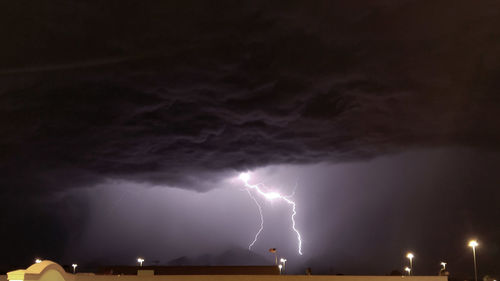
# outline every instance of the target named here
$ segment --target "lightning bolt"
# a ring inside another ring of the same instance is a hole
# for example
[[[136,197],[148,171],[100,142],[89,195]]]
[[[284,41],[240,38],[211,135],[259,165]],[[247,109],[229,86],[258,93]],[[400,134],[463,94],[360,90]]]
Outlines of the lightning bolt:
[[[268,200],[280,199],[288,204],[292,206],[292,213],[291,218],[293,231],[296,233],[298,241],[298,253],[302,256],[302,242],[301,235],[296,226],[295,216],[297,215],[296,208],[296,204],[292,199],[291,201],[291,196],[286,196],[274,191],[269,192],[263,191],[263,184],[249,184],[250,177],[250,173],[242,173],[238,176],[243,182],[249,195],[253,200],[256,204],[258,208],[261,220],[260,229],[256,234],[253,241],[249,244],[249,250],[255,244],[257,240],[259,235],[262,231],[264,222],[262,208],[261,206],[255,197],[251,192],[252,189]]]
[[[261,205],[259,203],[253,195],[249,189],[246,189],[247,192],[250,197],[255,203],[257,205],[260,217],[260,227],[253,240],[248,247],[250,251],[252,247],[255,244],[258,239],[258,237],[262,231],[263,230],[264,220],[262,209]]]

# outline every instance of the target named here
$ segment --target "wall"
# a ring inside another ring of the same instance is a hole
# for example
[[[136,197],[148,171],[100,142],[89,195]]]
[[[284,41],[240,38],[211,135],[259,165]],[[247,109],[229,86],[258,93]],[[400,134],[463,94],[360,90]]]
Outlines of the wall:
[[[236,280],[241,281],[306,281],[448,281],[447,277],[443,276],[414,276],[410,277],[392,276],[328,276],[314,275],[310,276],[302,275],[283,275],[279,276],[273,275],[213,275],[160,275],[147,277],[130,276],[124,275],[120,276],[116,275],[81,275],[77,274],[75,280],[76,281],[232,281]]]
[[[58,264],[48,260],[32,265],[26,269],[11,271],[7,275],[10,279],[21,280],[44,281],[232,281],[236,280],[241,281],[447,281],[447,277],[443,276],[413,276],[409,277],[401,276],[355,276],[297,275],[151,275],[147,276],[129,275],[98,275],[86,273],[71,274],[65,272],[63,268]],[[0,281],[5,281],[7,276],[0,276]]]
[[[61,273],[56,270],[48,270],[40,277],[39,281],[66,281],[64,277],[61,274]]]

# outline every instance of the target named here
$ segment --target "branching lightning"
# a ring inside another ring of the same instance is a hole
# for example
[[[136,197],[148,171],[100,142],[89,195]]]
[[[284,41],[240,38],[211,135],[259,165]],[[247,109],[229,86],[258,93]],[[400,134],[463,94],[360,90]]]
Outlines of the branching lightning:
[[[255,203],[257,205],[260,217],[260,227],[253,240],[248,247],[250,251],[252,247],[255,244],[258,239],[258,237],[262,231],[264,227],[264,220],[262,208],[258,201],[257,200],[253,195],[250,190],[251,189],[246,189],[247,192],[251,198]]]
[[[255,244],[257,240],[259,235],[263,230],[264,222],[263,212],[261,206],[251,191],[255,191],[266,199],[268,200],[279,199],[283,201],[292,206],[292,213],[291,218],[293,231],[296,233],[298,241],[298,253],[302,256],[302,242],[301,235],[296,226],[295,217],[297,213],[296,210],[296,204],[292,199],[291,201],[291,196],[286,196],[274,191],[269,192],[263,191],[263,184],[250,184],[249,181],[250,177],[249,173],[241,173],[239,177],[244,183],[246,190],[257,206],[259,211],[261,221],[260,228],[256,234],[253,241],[249,245],[249,250]]]

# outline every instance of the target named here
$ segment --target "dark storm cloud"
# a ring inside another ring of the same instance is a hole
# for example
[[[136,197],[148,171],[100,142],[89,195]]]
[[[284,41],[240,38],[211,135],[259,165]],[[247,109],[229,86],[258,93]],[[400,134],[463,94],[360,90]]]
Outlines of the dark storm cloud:
[[[496,147],[499,140],[499,84],[500,18],[492,0],[473,4],[461,0],[450,7],[444,0],[429,4],[416,1],[390,1],[347,4],[342,2],[269,4],[217,3],[184,2],[180,3],[117,1],[94,3],[90,1],[56,1],[41,3],[18,1],[2,5],[0,91],[1,163],[4,190],[62,188],[95,183],[107,178],[123,178],[202,190],[210,189],[212,184],[199,184],[199,177],[216,179],[219,173],[271,164],[357,160],[417,146],[462,145]]]
[[[1,224],[7,231],[0,231],[1,249],[20,249],[16,256],[0,257],[0,272],[30,264],[35,256],[72,262],[78,252],[89,261],[103,253],[112,260],[130,260],[143,247],[160,256],[187,249],[215,253],[210,247],[224,247],[230,240],[243,247],[256,222],[227,223],[254,216],[254,205],[246,207],[232,198],[218,197],[219,201],[198,200],[185,190],[185,197],[160,196],[150,187],[148,200],[126,194],[126,182],[145,183],[202,191],[213,189],[235,171],[276,164],[355,161],[421,147],[466,146],[498,150],[500,127],[500,78],[500,10],[497,1],[405,1],[252,2],[148,1],[97,1],[75,0],[32,1],[20,0],[0,2],[0,171]],[[429,244],[423,238],[412,244],[412,234],[421,229],[434,230],[423,216],[408,211],[414,232],[407,231],[399,217],[406,206],[404,199],[386,210],[378,208],[396,195],[405,198],[406,190],[416,193],[414,207],[431,203],[424,216],[441,210],[436,199],[429,200],[442,185],[450,188],[435,198],[445,198],[450,193],[460,194],[446,210],[450,226],[459,236],[486,232],[489,219],[495,221],[493,194],[495,162],[466,161],[465,168],[434,171],[445,178],[438,185],[419,180],[431,178],[428,170],[414,175],[410,186],[386,163],[376,162],[373,178],[362,177],[374,169],[370,166],[336,174],[324,182],[321,195],[300,207],[313,210],[299,222],[310,226],[304,235],[321,244],[311,258],[321,258],[331,248],[332,232],[358,227],[357,236],[345,231],[345,246],[364,238],[366,224],[378,229],[378,235],[404,233],[389,250],[394,265],[402,247]],[[360,198],[376,198],[365,215],[372,220],[342,220],[346,227],[328,226],[314,218],[326,213],[349,211],[354,218],[364,210],[351,203]],[[104,192],[92,186],[110,179],[118,179],[117,188]],[[398,168],[414,171],[415,154],[395,163]],[[372,224],[389,213],[394,215],[394,222],[385,227]],[[143,225],[152,230],[138,244],[135,235]],[[350,184],[337,181],[344,174],[360,181]],[[215,233],[209,240],[198,239],[198,233]],[[473,191],[478,178],[484,179],[484,188]],[[479,222],[477,226],[464,227],[458,221]],[[380,245],[374,245],[374,259],[379,259]],[[344,198],[332,207],[329,198]],[[454,216],[457,210],[475,219]],[[389,198],[374,196],[381,189]],[[298,191],[307,195],[311,184]],[[185,246],[190,241],[197,241],[196,247]],[[467,198],[475,198],[478,203],[468,204]],[[469,180],[470,165],[476,168]],[[195,195],[206,196],[221,189]],[[101,199],[102,205],[87,206]],[[164,230],[155,222],[165,221]],[[172,222],[179,227],[170,233]],[[190,215],[176,213],[180,208]],[[335,190],[329,182],[336,179]],[[481,208],[481,197],[487,204]],[[227,216],[222,222],[219,213]]]

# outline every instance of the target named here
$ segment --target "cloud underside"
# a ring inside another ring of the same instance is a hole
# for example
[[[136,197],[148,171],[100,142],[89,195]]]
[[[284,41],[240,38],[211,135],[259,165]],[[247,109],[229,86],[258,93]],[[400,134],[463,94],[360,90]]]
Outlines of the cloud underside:
[[[0,112],[2,185],[13,188],[56,189],[85,185],[110,178],[119,178],[194,189],[202,191],[213,187],[210,183],[200,184],[200,178],[215,180],[220,173],[249,169],[265,165],[353,161],[412,148],[461,145],[497,149],[500,138],[499,110],[500,16],[495,2],[469,3],[461,0],[449,7],[445,0],[430,4],[413,1],[386,1],[356,5],[337,2],[288,4],[284,7],[267,4],[169,4],[95,3],[74,1],[51,7],[41,3],[10,3],[10,14],[1,17],[5,44],[0,47]]]

